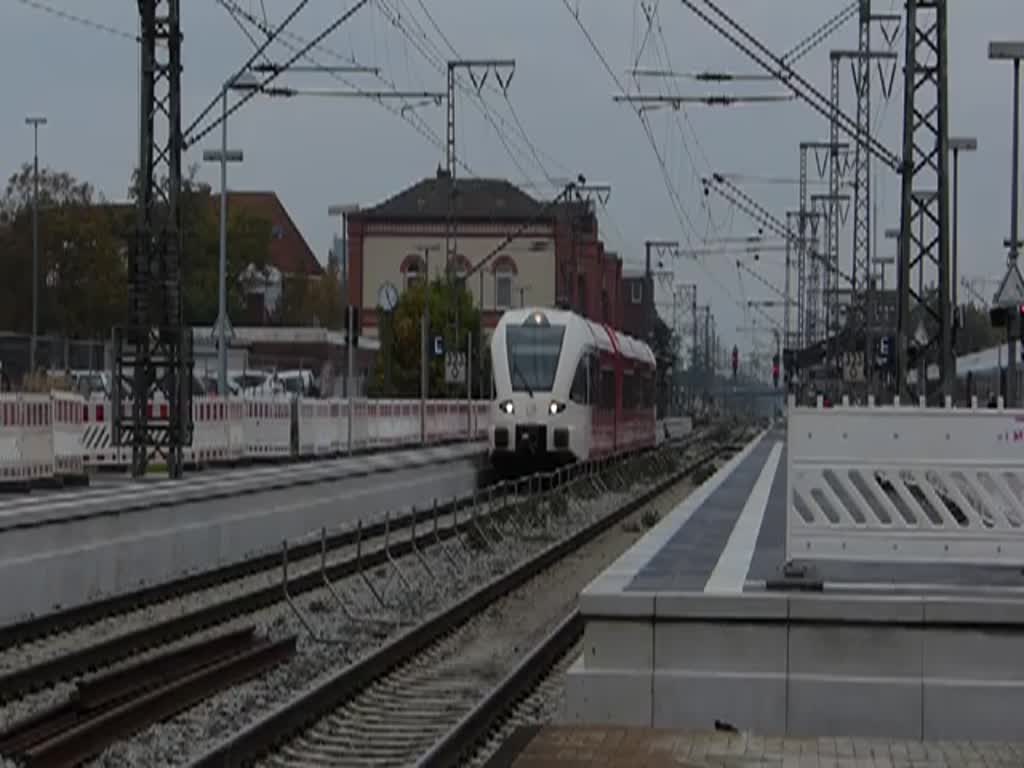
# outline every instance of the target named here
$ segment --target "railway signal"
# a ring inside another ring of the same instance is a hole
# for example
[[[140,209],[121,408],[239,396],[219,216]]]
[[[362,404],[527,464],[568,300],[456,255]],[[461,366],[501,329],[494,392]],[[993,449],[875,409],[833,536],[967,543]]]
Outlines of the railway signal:
[[[732,369],[733,379],[735,380],[738,375],[739,355],[738,351],[738,347],[734,345],[732,352]]]
[[[772,375],[774,387],[777,389],[778,388],[780,372],[780,363],[779,356],[777,353],[773,356],[772,367]]]

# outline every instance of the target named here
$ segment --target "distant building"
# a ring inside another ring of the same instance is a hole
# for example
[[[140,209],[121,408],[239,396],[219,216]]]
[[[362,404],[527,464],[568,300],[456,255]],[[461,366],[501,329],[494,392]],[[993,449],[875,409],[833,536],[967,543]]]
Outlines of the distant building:
[[[276,193],[267,191],[228,191],[228,213],[240,212],[269,222],[272,230],[266,269],[258,269],[251,263],[242,276],[247,296],[246,320],[251,323],[261,324],[267,322],[277,307],[280,300],[285,279],[301,275],[316,279],[323,275],[324,271],[310,247]],[[211,195],[211,202],[219,206],[219,196]]]
[[[467,287],[481,311],[484,329],[493,329],[504,310],[524,306],[567,306],[597,321],[619,326],[621,262],[614,254],[606,253],[598,236],[596,216],[589,203],[573,202],[552,206],[534,198],[504,179],[458,179],[454,182],[440,169],[436,176],[423,179],[377,205],[348,214],[349,302],[358,309],[361,331],[372,338],[378,335],[378,297],[383,286],[392,284],[400,294],[429,273],[432,279],[446,272],[445,236],[450,198],[453,202],[453,219],[456,233],[454,274],[469,275]]]
[[[653,306],[654,292],[653,278],[644,271],[640,271],[622,275],[622,330],[627,334],[641,340],[649,343],[653,330],[652,325],[655,315]]]

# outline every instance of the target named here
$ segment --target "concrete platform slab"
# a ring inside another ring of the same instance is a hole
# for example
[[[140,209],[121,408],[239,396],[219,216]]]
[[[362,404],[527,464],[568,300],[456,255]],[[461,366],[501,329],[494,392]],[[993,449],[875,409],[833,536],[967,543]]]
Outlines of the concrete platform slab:
[[[800,736],[841,735],[867,737],[1008,739],[1020,735],[1020,697],[1024,684],[1024,655],[1012,651],[1024,644],[1024,573],[1013,567],[837,561],[813,563],[814,591],[779,589],[785,555],[786,448],[784,431],[771,429],[756,438],[581,593],[580,608],[588,627],[588,648],[572,674],[576,702],[596,702],[604,695],[614,696],[612,679],[650,680],[649,704],[637,705],[623,722],[635,723],[639,713],[649,713],[648,726],[709,727],[718,718],[738,726]],[[615,722],[604,703],[591,711],[580,703],[577,721],[600,711],[599,722]],[[591,679],[600,680],[601,689],[588,687]]]
[[[982,743],[966,741],[926,742],[889,739],[858,739],[827,737],[810,739],[782,738],[753,732],[733,733],[710,730],[689,730],[600,726],[525,726],[516,730],[497,754],[486,764],[487,768],[559,768],[600,765],[609,768],[663,768],[898,768],[1018,768],[1024,764],[1024,743]]]

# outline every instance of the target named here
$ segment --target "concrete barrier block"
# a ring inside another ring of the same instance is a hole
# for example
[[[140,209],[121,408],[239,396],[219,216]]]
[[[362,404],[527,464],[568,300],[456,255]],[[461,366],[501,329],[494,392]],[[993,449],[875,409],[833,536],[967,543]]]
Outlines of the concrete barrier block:
[[[727,619],[772,620],[785,620],[788,615],[788,596],[773,594],[717,594],[695,593],[688,594],[658,593],[655,602],[655,616],[659,619],[691,618],[712,620]]]
[[[579,595],[579,610],[584,617],[605,617],[648,618],[653,617],[655,612],[655,593],[641,592],[623,592],[616,594],[610,594],[596,591],[590,592],[584,592]]]
[[[787,697],[787,735],[799,737],[833,736],[840,734],[850,737],[916,739],[921,739],[922,705],[922,686],[918,677],[886,680],[876,678],[857,680],[790,675]]]
[[[594,619],[586,621],[583,641],[585,665],[588,670],[627,670],[646,671],[648,675],[653,665],[654,652],[654,625],[648,621],[611,620]]]
[[[926,680],[936,678],[953,681],[991,681],[995,682],[1024,681],[1024,655],[1020,652],[1024,641],[1024,633],[982,627],[946,628],[935,627],[928,630],[923,639],[923,676]]]
[[[786,627],[765,624],[733,622],[723,623],[694,621],[690,622],[660,622],[654,626],[654,669],[661,671],[716,671],[734,674],[751,674],[786,675]]]
[[[929,623],[982,624],[1019,624],[1024,631],[1024,595],[1014,597],[928,597],[924,599],[925,622]]]
[[[653,727],[713,729],[716,718],[729,723],[742,730],[752,730],[760,733],[779,734],[785,732],[786,694],[786,675],[754,675],[747,673],[740,675],[695,670],[687,672],[656,670],[653,681]]]
[[[834,625],[792,625],[789,631],[789,670],[795,675],[870,677],[875,678],[898,678],[908,674],[918,675],[922,667],[922,641],[920,628],[902,627]]]
[[[834,621],[878,624],[921,624],[924,620],[924,609],[921,597],[900,595],[817,595],[803,594],[790,597],[790,620]]]
[[[1024,683],[995,683],[925,680],[923,690],[923,738],[927,740],[1020,741],[1022,732],[1020,714],[1024,709]]]
[[[607,724],[646,727],[651,725],[651,671],[615,670],[595,670],[587,668],[584,658],[580,657],[567,672],[565,684],[565,703],[562,715],[564,722],[582,724]]]

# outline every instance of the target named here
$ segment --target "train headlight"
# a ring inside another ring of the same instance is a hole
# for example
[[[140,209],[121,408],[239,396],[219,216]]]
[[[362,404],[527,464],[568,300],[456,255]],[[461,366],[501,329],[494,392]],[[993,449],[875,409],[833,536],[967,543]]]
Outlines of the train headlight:
[[[499,404],[499,409],[503,412],[508,415],[512,415],[515,411],[513,402],[510,400],[506,400]]]
[[[554,400],[549,404],[549,413],[552,415],[556,415],[564,411],[566,406],[564,403]]]

